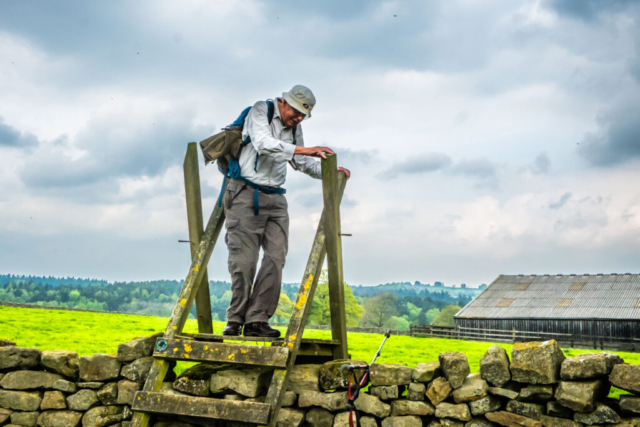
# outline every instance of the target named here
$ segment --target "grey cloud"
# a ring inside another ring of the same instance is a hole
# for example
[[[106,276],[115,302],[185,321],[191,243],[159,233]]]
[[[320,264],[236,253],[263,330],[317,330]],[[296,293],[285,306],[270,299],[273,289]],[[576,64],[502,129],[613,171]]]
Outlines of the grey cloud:
[[[637,5],[637,0],[552,0],[548,4],[559,13],[581,19],[587,21],[591,21],[597,18],[600,13],[615,13],[623,11],[630,6]]]
[[[349,148],[332,147],[338,156],[340,164],[354,163],[358,163],[367,164],[373,161],[378,160],[379,156],[378,150],[357,150]]]
[[[403,174],[410,175],[433,172],[443,169],[449,166],[452,162],[451,158],[447,155],[442,153],[433,153],[418,155],[404,161],[396,163],[384,171],[376,175],[377,178],[382,179],[393,179]]]
[[[568,193],[563,194],[557,202],[553,202],[549,204],[549,208],[557,210],[564,206],[570,199],[572,197],[572,193],[570,192],[566,192]]]
[[[40,143],[34,135],[28,133],[24,133],[9,125],[5,124],[3,119],[0,116],[0,146],[20,148],[28,148],[36,146]]]
[[[638,118],[640,114],[640,102],[634,100],[631,104],[621,105],[601,115],[598,120],[601,128],[599,132],[586,135],[579,147],[579,152],[592,166],[611,166],[623,163],[633,159],[640,158],[640,122]]]
[[[203,130],[194,128],[190,123],[190,113],[179,115],[167,112],[141,123],[122,116],[104,117],[90,121],[75,139],[74,147],[82,150],[86,153],[80,158],[70,158],[65,154],[70,144],[50,143],[42,146],[30,159],[20,173],[22,181],[30,187],[48,189],[58,187],[80,187],[125,177],[155,176],[163,172],[170,166],[181,163],[187,142],[203,138]]]
[[[494,179],[496,176],[496,165],[485,158],[478,158],[469,160],[463,159],[451,168],[451,172],[456,175],[460,175],[482,179]]]
[[[529,169],[534,174],[547,174],[550,170],[551,164],[550,159],[547,152],[541,152],[535,159]]]

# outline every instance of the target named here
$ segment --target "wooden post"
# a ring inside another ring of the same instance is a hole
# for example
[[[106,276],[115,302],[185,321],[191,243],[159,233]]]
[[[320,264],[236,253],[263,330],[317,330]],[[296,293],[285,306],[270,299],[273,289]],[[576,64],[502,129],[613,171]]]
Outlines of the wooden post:
[[[512,338],[514,344],[516,341],[516,330],[515,326],[513,327],[512,328]]]
[[[327,155],[326,159],[321,160],[324,203],[326,243],[328,270],[328,282],[330,302],[332,339],[340,341],[340,345],[334,348],[334,359],[348,359],[344,289],[341,241],[341,227],[337,185],[338,181],[337,160],[337,155]]]
[[[194,142],[188,144],[187,150],[183,166],[185,185],[186,202],[191,254],[191,259],[195,255],[204,230],[203,221],[200,180],[198,162],[198,144]],[[213,333],[210,294],[208,283],[208,275],[205,269],[195,300],[199,333]]]
[[[458,340],[462,339],[461,338],[460,329],[459,325],[456,325],[457,337]]]

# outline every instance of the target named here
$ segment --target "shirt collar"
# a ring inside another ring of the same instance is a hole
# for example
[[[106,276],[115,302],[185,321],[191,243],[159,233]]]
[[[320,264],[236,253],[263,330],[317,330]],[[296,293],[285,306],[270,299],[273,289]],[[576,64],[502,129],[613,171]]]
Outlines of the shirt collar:
[[[278,100],[282,99],[280,98],[276,98],[274,102],[274,118],[276,118],[276,117],[281,119],[281,116],[279,110],[279,105]]]

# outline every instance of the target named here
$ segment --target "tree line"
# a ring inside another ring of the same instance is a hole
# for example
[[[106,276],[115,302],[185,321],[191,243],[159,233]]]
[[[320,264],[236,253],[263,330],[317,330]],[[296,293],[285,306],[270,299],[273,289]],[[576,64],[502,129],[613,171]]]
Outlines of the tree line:
[[[137,282],[109,282],[93,279],[6,275],[0,275],[0,301],[5,302],[31,304],[49,307],[58,307],[164,316],[170,316],[178,297],[183,281],[161,280]],[[348,326],[387,328],[398,330],[408,330],[411,324],[453,325],[453,315],[471,300],[472,296],[465,293],[453,295],[442,288],[432,288],[431,292],[424,287],[406,288],[390,290],[388,286],[360,287],[345,286],[345,301]],[[326,272],[321,275],[312,304],[308,324],[323,325],[330,323],[329,296]],[[231,297],[230,282],[210,281],[211,309],[214,320],[224,321]],[[288,322],[298,292],[299,284],[283,284],[279,304],[273,320],[277,322]],[[195,306],[190,313],[195,318]]]

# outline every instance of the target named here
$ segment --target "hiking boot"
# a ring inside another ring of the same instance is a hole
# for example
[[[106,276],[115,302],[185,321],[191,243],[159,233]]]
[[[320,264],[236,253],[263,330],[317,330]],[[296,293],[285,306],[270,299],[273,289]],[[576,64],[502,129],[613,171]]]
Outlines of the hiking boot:
[[[269,326],[268,322],[255,322],[253,323],[249,323],[244,326],[244,336],[259,337],[265,337],[280,338],[280,331]]]
[[[230,336],[240,336],[242,333],[243,325],[239,323],[233,322],[227,322],[227,323],[223,330],[223,335]]]

